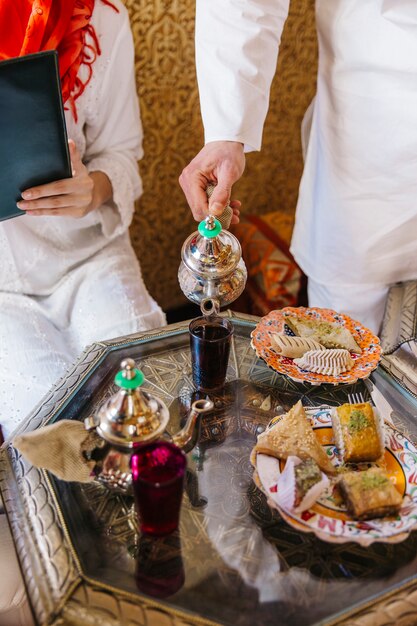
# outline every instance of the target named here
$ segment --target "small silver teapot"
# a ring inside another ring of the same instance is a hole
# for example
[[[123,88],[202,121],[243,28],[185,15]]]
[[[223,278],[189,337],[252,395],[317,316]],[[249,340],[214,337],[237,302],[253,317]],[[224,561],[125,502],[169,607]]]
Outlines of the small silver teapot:
[[[210,215],[199,223],[198,230],[190,235],[183,244],[181,253],[182,259],[178,273],[179,284],[183,292],[188,299],[200,305],[202,312],[207,315],[217,311],[223,306],[230,305],[243,291],[246,283],[247,271],[242,256],[241,246],[236,237],[228,231],[223,229],[219,221]]]
[[[96,479],[110,489],[132,495],[132,479],[130,467],[130,456],[138,445],[163,437],[168,438],[186,452],[192,449],[198,440],[202,415],[207,412],[213,410],[213,402],[205,398],[193,402],[184,427],[172,437],[166,431],[170,416],[167,408],[163,401],[140,388],[144,381],[143,373],[137,368],[134,360],[129,358],[121,361],[121,370],[116,374],[114,382],[120,389],[106,401],[95,415],[88,417],[85,421],[85,428],[90,431],[94,430],[97,436],[98,445],[92,458],[96,463],[95,469]]]

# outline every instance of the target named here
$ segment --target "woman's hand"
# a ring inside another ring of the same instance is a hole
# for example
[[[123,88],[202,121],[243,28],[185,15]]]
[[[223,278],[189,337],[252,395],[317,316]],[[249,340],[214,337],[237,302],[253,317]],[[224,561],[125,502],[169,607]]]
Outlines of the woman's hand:
[[[94,172],[90,173],[82,162],[74,142],[69,139],[69,147],[73,177],[27,189],[22,192],[22,201],[17,202],[18,209],[26,211],[27,215],[40,216],[70,216],[76,218],[81,218],[101,205],[112,197],[112,188],[108,177],[102,172]]]

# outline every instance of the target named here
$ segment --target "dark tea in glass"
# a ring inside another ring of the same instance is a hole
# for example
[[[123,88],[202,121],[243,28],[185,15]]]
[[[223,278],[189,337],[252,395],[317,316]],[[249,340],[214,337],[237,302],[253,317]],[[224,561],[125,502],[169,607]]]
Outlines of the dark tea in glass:
[[[226,318],[208,316],[194,319],[189,325],[193,383],[198,390],[212,390],[220,388],[224,385],[228,364],[233,328],[232,323]]]
[[[141,532],[148,535],[162,536],[175,531],[178,527],[180,510],[183,492],[186,467],[186,455],[176,446],[166,441],[157,441],[152,443],[140,445],[131,457],[131,468],[135,501]]]

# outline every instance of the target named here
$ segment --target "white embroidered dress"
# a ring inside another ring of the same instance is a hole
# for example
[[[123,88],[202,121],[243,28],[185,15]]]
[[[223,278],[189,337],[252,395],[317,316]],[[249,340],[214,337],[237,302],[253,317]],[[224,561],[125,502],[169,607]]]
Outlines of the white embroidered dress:
[[[127,11],[119,0],[113,0],[120,13],[97,1],[91,21],[99,38],[102,53],[93,64],[93,76],[85,91],[76,101],[78,120],[76,124],[70,111],[66,111],[68,137],[73,139],[89,171],[101,171],[107,174],[113,186],[113,202],[100,208],[83,218],[22,216],[0,223],[0,423],[8,436],[87,345],[95,341],[164,325],[165,318],[161,310],[147,292],[129,238],[128,229],[134,212],[134,201],[143,191],[136,163],[142,155],[142,134],[134,75],[134,50]]]

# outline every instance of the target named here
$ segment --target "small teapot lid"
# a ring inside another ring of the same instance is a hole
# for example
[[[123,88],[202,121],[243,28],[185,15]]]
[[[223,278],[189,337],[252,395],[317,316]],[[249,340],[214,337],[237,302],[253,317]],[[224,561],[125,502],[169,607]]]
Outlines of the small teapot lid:
[[[221,278],[228,275],[234,271],[240,261],[242,254],[240,244],[236,237],[226,230],[223,230],[219,221],[210,214],[206,219],[200,222],[198,226],[198,231],[189,236],[184,242],[181,253],[182,259],[185,264],[192,274],[208,280]]]
[[[128,358],[121,362],[121,370],[116,374],[114,382],[120,389],[106,401],[90,424],[86,424],[88,429],[95,426],[98,434],[108,442],[126,448],[132,448],[135,444],[155,439],[164,432],[169,420],[169,413],[165,404],[158,398],[140,389],[144,381],[143,373],[137,368],[134,359]]]

